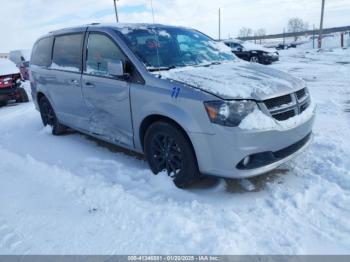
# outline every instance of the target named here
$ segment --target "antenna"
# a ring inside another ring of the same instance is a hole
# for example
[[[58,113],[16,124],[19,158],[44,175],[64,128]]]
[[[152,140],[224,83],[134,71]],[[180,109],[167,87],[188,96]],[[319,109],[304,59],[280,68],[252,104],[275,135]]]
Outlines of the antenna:
[[[116,22],[119,23],[119,19],[117,5],[116,1],[120,1],[118,0],[112,0],[114,1],[114,5],[116,20]]]
[[[151,8],[152,14],[153,24],[155,24],[155,20],[154,11],[153,4],[153,0],[149,0],[151,1]]]
[[[153,4],[153,0],[150,0],[151,2],[152,17],[153,23],[154,28],[153,29],[154,34],[156,43],[157,63],[158,61],[158,71],[160,75],[160,62],[159,49],[158,45],[159,41],[158,35],[155,29],[155,18]]]

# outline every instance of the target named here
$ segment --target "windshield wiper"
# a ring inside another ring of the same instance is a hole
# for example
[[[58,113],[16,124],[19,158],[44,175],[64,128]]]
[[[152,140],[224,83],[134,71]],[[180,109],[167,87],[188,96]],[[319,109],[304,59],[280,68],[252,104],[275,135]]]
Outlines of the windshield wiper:
[[[213,61],[215,62],[212,62],[204,64],[205,63],[197,65],[195,66],[197,67],[208,67],[212,65],[219,65],[223,63],[218,61]]]
[[[177,66],[171,66],[167,67],[147,67],[147,70],[151,72],[163,71],[167,71],[173,69],[177,68],[175,67]]]

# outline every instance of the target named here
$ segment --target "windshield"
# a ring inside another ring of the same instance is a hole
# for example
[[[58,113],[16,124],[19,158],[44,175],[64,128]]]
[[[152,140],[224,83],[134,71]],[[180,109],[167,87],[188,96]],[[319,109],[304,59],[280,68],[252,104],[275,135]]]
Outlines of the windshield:
[[[231,61],[235,60],[235,57],[227,46],[221,42],[217,42],[205,35],[194,30],[178,28],[124,28],[120,31],[131,50],[138,56],[150,71],[161,70],[167,70],[178,67],[204,65],[219,63],[226,61]]]

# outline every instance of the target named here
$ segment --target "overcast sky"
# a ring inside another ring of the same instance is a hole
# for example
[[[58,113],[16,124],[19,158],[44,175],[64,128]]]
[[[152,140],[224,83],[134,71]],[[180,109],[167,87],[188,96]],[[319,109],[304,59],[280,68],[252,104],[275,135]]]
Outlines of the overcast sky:
[[[216,38],[218,34],[218,8],[222,8],[222,37],[236,36],[241,27],[249,27],[253,29],[265,28],[268,33],[277,33],[282,32],[289,18],[294,17],[300,17],[309,23],[312,28],[313,23],[318,27],[321,5],[321,0],[186,0],[154,0],[155,18],[156,22],[166,24],[181,25],[198,29]],[[1,31],[0,52],[5,52],[15,49],[26,49],[31,47],[36,38],[43,34],[56,29],[95,22],[115,22],[113,0],[0,0],[0,27]],[[120,0],[118,3],[121,22],[152,22],[152,17],[150,7],[150,0]],[[326,0],[325,27],[350,25],[350,0]]]

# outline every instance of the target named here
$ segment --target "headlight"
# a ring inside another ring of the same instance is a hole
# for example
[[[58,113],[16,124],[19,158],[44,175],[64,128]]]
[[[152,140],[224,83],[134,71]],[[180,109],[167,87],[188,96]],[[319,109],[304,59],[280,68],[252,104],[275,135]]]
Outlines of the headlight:
[[[245,117],[256,109],[257,109],[257,104],[253,101],[244,100],[240,101],[215,101],[205,102],[204,104],[211,122],[216,124],[225,126],[234,127],[238,126]]]

